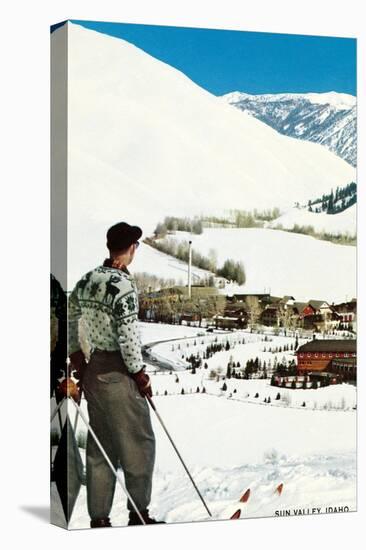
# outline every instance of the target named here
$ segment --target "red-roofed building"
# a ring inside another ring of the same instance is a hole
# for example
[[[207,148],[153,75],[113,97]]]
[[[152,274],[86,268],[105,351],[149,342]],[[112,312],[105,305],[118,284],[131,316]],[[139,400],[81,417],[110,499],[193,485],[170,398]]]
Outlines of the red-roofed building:
[[[297,370],[299,375],[321,373],[328,373],[337,377],[339,381],[347,381],[356,380],[357,352],[357,341],[352,339],[342,340],[314,340],[299,347],[296,352],[297,360]]]

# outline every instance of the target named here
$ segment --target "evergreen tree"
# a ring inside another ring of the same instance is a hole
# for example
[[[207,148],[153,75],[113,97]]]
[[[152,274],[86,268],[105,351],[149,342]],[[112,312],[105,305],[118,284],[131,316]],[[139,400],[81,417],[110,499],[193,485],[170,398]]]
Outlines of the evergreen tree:
[[[334,196],[333,191],[332,189],[331,194],[329,197],[327,209],[327,213],[329,214],[333,214],[334,212]]]

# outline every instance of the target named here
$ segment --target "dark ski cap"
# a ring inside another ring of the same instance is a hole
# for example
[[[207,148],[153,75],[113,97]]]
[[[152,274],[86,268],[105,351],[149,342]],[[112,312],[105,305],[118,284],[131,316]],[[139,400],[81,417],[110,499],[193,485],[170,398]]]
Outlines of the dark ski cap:
[[[136,242],[140,239],[142,235],[142,231],[140,227],[136,226],[132,226],[125,222],[121,222],[114,225],[108,229],[107,234],[107,247],[110,251],[117,250],[115,251],[127,249],[130,245]]]

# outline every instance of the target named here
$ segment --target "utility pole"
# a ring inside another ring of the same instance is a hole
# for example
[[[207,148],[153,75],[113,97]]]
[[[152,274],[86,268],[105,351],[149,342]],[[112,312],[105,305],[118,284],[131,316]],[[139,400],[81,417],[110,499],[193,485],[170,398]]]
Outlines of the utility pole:
[[[189,241],[189,252],[188,271],[188,296],[190,300],[191,298],[191,273],[192,255],[192,241]]]

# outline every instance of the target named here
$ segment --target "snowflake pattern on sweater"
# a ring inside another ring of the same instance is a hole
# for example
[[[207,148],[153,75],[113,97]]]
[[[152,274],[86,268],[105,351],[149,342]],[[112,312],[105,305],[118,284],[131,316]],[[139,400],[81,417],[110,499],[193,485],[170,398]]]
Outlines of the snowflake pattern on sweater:
[[[130,373],[137,373],[142,367],[141,341],[138,324],[138,297],[136,283],[129,272],[107,266],[99,266],[84,275],[77,283],[69,298],[68,308],[69,346],[69,354],[80,349],[79,326],[82,318],[86,333],[86,338],[92,350],[96,349],[110,351],[120,350],[125,364]]]

